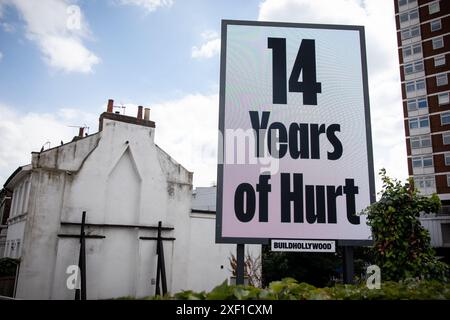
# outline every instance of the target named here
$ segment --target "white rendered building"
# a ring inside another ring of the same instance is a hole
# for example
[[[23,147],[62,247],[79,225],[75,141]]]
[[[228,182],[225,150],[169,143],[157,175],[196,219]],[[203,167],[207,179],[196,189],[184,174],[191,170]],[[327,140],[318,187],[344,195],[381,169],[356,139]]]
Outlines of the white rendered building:
[[[6,242],[3,256],[21,258],[20,266],[16,284],[15,297],[25,299],[73,299],[75,291],[67,286],[67,267],[78,264],[80,244],[79,239],[82,212],[86,211],[86,286],[88,299],[101,299],[125,296],[143,297],[154,294],[157,262],[156,241],[143,239],[156,237],[158,221],[162,221],[162,236],[168,239],[163,241],[168,292],[175,293],[181,290],[210,290],[231,276],[229,258],[231,253],[235,253],[235,245],[215,244],[215,210],[192,210],[192,173],[179,164],[154,143],[155,123],[149,119],[149,109],[139,108],[137,118],[113,113],[113,101],[109,99],[107,112],[100,115],[99,132],[84,136],[82,131],[72,142],[40,152],[33,152],[31,164],[17,169],[5,183],[4,188],[13,193],[10,215],[7,224]],[[261,246],[247,246],[254,256],[261,255]]]

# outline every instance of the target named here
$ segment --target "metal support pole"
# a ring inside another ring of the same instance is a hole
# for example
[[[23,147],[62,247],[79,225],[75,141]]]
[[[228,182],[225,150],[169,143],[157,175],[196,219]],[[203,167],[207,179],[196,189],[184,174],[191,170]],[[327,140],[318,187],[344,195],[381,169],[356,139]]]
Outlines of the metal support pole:
[[[158,233],[156,245],[157,261],[157,269],[156,282],[155,295],[160,295],[160,277],[161,273],[160,272],[161,268],[160,253],[160,248],[159,244],[160,238],[160,224],[158,224]]]
[[[164,251],[163,246],[163,242],[161,234],[162,228],[162,223],[160,220],[158,225],[159,231],[158,230],[159,254],[161,272],[162,290],[164,296],[167,292],[167,282],[165,268]]]
[[[354,269],[353,248],[352,246],[343,246],[343,273],[344,283],[347,284],[353,284]]]
[[[158,256],[157,265],[157,273],[156,286],[155,295],[160,295],[160,281],[162,285],[162,293],[164,296],[167,292],[167,282],[165,268],[164,253],[162,236],[161,235],[162,227],[162,223],[160,220],[158,223],[157,250],[157,254]]]
[[[237,244],[237,249],[236,260],[237,258],[236,283],[238,285],[243,285],[244,283],[244,269],[245,269],[244,265],[245,245],[246,244]]]
[[[82,215],[82,219],[80,237],[79,265],[78,263],[80,274],[80,285],[81,289],[76,289],[75,296],[75,300],[86,300],[86,263],[85,240],[85,230],[84,232],[85,227],[86,211],[83,211]]]

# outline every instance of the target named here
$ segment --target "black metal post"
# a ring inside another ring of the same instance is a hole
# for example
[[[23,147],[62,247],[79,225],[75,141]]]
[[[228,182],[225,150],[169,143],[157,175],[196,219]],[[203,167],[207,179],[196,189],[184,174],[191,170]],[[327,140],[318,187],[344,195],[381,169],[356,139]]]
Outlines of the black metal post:
[[[158,233],[156,245],[157,263],[157,269],[156,282],[155,295],[160,295],[160,269],[161,271],[160,263],[161,265],[160,256],[160,252],[159,254],[160,248],[159,244],[160,238],[160,224],[158,224]]]
[[[164,296],[167,292],[167,282],[165,268],[164,253],[163,244],[163,240],[161,235],[162,229],[162,223],[160,220],[158,223],[157,250],[157,273],[156,286],[155,295],[160,295],[160,283],[161,281],[162,289],[162,293]]]
[[[354,269],[353,248],[352,246],[343,246],[343,273],[344,283],[347,284],[353,284]]]
[[[237,261],[236,272],[236,284],[244,285],[244,268],[245,270],[244,264],[245,244],[237,244],[237,250],[236,257]]]
[[[75,300],[86,300],[86,263],[85,240],[85,230],[84,232],[85,227],[86,211],[83,211],[82,215],[82,219],[80,237],[79,265],[78,263],[80,274],[80,289],[76,289],[75,296]]]

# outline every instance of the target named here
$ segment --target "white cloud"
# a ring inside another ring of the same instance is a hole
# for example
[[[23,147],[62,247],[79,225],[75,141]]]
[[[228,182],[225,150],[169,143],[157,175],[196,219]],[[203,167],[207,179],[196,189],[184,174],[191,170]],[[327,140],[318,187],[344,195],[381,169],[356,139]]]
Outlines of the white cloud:
[[[163,102],[147,106],[151,109],[150,115],[150,119],[156,122],[155,141],[158,145],[178,162],[187,169],[194,172],[194,186],[209,186],[216,181],[217,155],[218,133],[218,107],[219,99],[217,94],[206,95],[198,94],[191,94],[177,99]],[[136,116],[138,104],[133,102],[124,104],[126,107],[126,114],[132,116]]]
[[[395,22],[393,4],[391,0],[318,0],[314,1],[306,0],[265,0],[260,5],[259,20],[311,23],[364,25],[365,29],[367,48],[369,79],[369,84],[374,152],[375,172],[383,167],[387,169],[389,175],[403,180],[408,176],[407,169],[406,148],[404,134],[403,113],[399,72]],[[377,186],[380,187],[380,181],[376,176]]]
[[[216,181],[217,151],[218,133],[217,125],[218,113],[218,94],[209,95],[193,94],[178,99],[150,105],[151,110],[150,119],[156,122],[156,135],[155,140],[157,144],[183,166],[194,173],[194,185],[199,186],[207,186]],[[68,142],[78,133],[78,129],[70,126],[88,126],[91,134],[97,132],[99,114],[106,109],[106,105],[98,108],[98,114],[87,113],[71,108],[62,108],[52,113],[29,113],[21,114],[11,107],[0,104],[0,136],[2,140],[0,144],[0,185],[5,182],[9,175],[19,166],[30,163],[32,151],[39,151],[46,142],[50,141],[52,147],[59,145],[61,140]],[[137,112],[137,103],[124,103],[127,115],[136,116]]]
[[[98,115],[82,112],[72,109],[62,109],[57,112],[51,114],[47,113],[38,113],[28,112],[23,114],[18,112],[14,108],[0,104],[0,135],[1,139],[0,148],[0,185],[2,185],[13,171],[19,166],[31,163],[31,151],[39,151],[44,144],[49,140],[51,148],[60,144],[61,140],[65,143],[69,142],[78,132],[77,128],[70,127],[70,125],[86,125],[90,127],[91,133],[96,132],[97,128],[96,126]]]
[[[88,73],[93,71],[93,66],[99,63],[100,59],[93,53],[86,48],[82,40],[90,37],[89,27],[80,10],[75,12],[70,9],[80,9],[76,6],[71,6],[70,0],[42,0],[38,1],[18,0],[6,0],[5,3],[15,6],[22,17],[26,24],[26,34],[27,38],[36,43],[41,51],[45,62],[52,67],[58,70],[69,72],[75,72]]]
[[[160,7],[168,7],[172,6],[173,2],[172,0],[118,0],[117,3],[121,5],[133,5],[137,6],[142,7],[148,11],[148,12],[152,12],[159,8]]]
[[[0,62],[2,60],[3,56],[2,52],[0,52]]]
[[[220,52],[221,42],[219,36],[216,31],[206,30],[201,35],[202,39],[206,42],[199,47],[193,46],[191,56],[198,59],[205,58],[210,58],[219,53]]]

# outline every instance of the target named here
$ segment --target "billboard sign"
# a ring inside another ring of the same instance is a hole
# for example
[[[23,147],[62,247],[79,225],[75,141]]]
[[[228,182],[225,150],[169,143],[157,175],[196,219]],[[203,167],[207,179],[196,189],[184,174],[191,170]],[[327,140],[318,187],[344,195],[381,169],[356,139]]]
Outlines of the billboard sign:
[[[318,25],[224,20],[222,24],[219,129],[221,134],[219,150],[216,241],[234,243],[265,243],[270,239],[370,240],[370,229],[366,223],[366,217],[356,214],[375,200],[364,28],[359,26]]]

